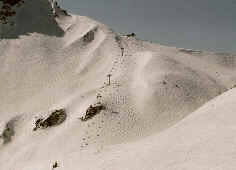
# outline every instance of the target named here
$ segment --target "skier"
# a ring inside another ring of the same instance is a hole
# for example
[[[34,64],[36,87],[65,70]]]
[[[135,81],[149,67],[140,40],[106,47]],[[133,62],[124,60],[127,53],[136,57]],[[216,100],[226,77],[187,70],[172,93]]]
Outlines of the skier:
[[[123,57],[124,53],[124,47],[121,47],[122,55]]]

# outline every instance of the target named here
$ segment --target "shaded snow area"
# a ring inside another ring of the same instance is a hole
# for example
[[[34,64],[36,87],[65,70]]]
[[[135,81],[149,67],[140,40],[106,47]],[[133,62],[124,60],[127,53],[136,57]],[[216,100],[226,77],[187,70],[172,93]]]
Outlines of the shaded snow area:
[[[15,11],[14,15],[6,17],[6,23],[0,23],[0,155],[0,170],[147,170],[234,170],[236,166],[236,118],[235,109],[236,92],[234,88],[236,84],[236,55],[224,53],[217,53],[164,46],[136,39],[136,34],[124,35],[116,34],[106,26],[87,17],[69,14],[64,10],[53,0],[25,0],[19,5],[12,5],[7,11]],[[13,1],[0,1],[6,5]]]

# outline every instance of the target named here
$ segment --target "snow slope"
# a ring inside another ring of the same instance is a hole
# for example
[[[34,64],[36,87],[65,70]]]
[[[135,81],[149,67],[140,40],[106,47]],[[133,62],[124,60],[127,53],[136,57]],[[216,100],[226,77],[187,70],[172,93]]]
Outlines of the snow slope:
[[[0,135],[8,127],[12,134],[9,142],[4,142],[4,138],[0,137],[0,170],[43,170],[52,169],[52,165],[57,161],[59,166],[55,169],[75,170],[82,169],[125,169],[129,170],[134,169],[171,169],[235,169],[235,132],[234,123],[236,118],[233,113],[234,109],[235,90],[223,93],[236,84],[236,56],[231,54],[224,54],[169,47],[138,40],[134,37],[118,35],[104,25],[87,17],[67,14],[57,7],[58,15],[55,19],[51,10],[51,4],[46,0],[26,0],[24,4],[16,9],[16,16],[10,18],[14,25],[0,25],[1,38],[0,43],[0,104]],[[67,114],[66,122],[54,127],[33,131],[36,119],[49,115],[53,110],[64,108]],[[84,122],[78,119],[84,115],[88,107],[99,102],[107,108],[91,119]],[[111,73],[111,85],[108,84],[108,77]]]

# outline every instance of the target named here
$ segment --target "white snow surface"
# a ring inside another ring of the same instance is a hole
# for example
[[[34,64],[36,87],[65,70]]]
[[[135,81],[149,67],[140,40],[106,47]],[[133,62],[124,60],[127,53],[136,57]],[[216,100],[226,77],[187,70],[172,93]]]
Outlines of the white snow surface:
[[[55,19],[50,10],[52,5],[46,0],[26,0],[24,6],[17,8],[17,15],[10,19],[15,22],[14,26],[0,25],[0,136],[8,123],[13,121],[14,134],[8,143],[3,143],[3,137],[0,138],[0,170],[52,170],[54,162],[58,162],[57,170],[205,170],[234,170],[236,166],[236,89],[231,89],[236,83],[236,55],[224,53],[217,53],[169,47],[117,34],[104,25],[85,16],[59,14]],[[62,124],[49,128],[33,131],[37,119],[48,115],[56,109],[66,109],[67,119]],[[107,108],[87,121],[82,122],[79,118],[84,115],[88,107],[99,102]],[[108,84],[107,74],[111,74],[111,85]],[[124,47],[124,55],[121,54]]]

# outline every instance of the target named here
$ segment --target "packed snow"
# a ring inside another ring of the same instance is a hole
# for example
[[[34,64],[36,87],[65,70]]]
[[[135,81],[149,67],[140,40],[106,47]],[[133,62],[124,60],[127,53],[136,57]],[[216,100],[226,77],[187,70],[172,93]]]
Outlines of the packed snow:
[[[0,166],[0,170],[121,170],[181,170],[185,169],[198,170],[234,170],[236,166],[236,121],[235,108],[236,90],[232,87],[236,86],[236,55],[170,47],[136,39],[136,34],[125,35],[117,34],[105,25],[87,17],[70,14],[59,7],[55,0],[26,0],[20,6],[14,7],[16,14],[7,18],[9,23],[0,23]]]

